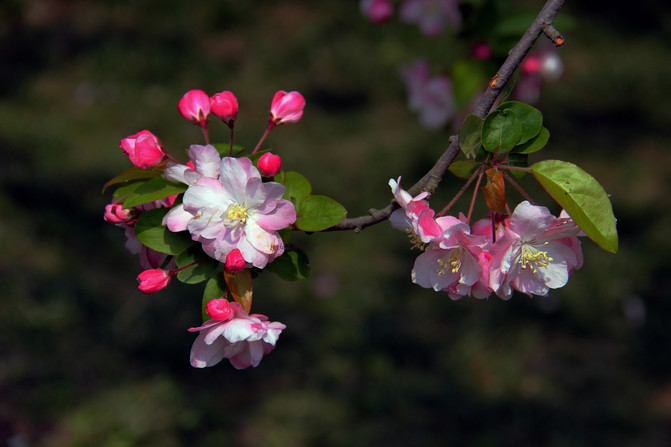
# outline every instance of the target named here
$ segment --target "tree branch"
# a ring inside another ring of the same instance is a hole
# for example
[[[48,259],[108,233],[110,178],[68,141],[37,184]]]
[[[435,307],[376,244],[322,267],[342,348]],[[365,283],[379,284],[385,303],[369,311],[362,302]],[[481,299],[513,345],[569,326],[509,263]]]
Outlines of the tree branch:
[[[553,35],[560,35],[552,26],[555,17],[563,5],[564,0],[548,0],[534,21],[517,44],[511,50],[496,74],[491,80],[487,89],[474,109],[473,113],[484,119],[488,113],[503,89],[507,84],[515,71],[542,33],[546,33],[557,44]],[[441,181],[445,173],[459,153],[458,137],[454,134],[450,139],[450,145],[427,174],[408,190],[413,197],[423,191],[433,192]],[[382,209],[371,209],[368,215],[346,219],[325,231],[346,230],[352,230],[356,232],[387,219],[394,210],[400,207],[395,202]],[[563,43],[563,36],[560,42]]]

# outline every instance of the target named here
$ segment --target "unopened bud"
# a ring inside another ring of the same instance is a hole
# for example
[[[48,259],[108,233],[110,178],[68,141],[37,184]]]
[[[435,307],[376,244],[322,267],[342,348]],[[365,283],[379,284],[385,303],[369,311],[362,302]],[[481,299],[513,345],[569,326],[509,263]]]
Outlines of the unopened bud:
[[[144,169],[154,166],[162,161],[165,155],[162,145],[156,136],[146,129],[142,131],[121,140],[120,146],[133,164],[138,167]]]
[[[281,157],[277,155],[270,153],[266,153],[261,156],[257,163],[258,169],[262,175],[268,177],[272,177],[276,175],[280,172],[281,168]]]
[[[166,287],[169,283],[172,277],[171,272],[161,269],[149,269],[140,273],[137,278],[139,285],[138,287],[140,291],[146,294],[152,294]]]
[[[104,219],[108,222],[115,224],[120,224],[132,220],[134,216],[133,209],[124,209],[121,203],[113,203],[106,205],[105,210]]]
[[[274,96],[271,104],[270,117],[271,124],[276,125],[287,123],[295,123],[299,121],[303,114],[303,110],[305,105],[305,99],[299,92],[293,91],[288,93],[284,91],[278,91]]]
[[[234,124],[233,123],[237,117],[238,111],[238,103],[237,99],[231,91],[224,91],[216,94],[210,99],[210,109],[211,113],[218,117],[230,127]]]
[[[191,90],[184,94],[178,104],[178,110],[185,118],[202,127],[204,127],[207,122],[210,112],[210,98],[204,91],[195,89],[196,90]]]
[[[224,267],[226,272],[232,273],[236,273],[244,269],[246,265],[246,262],[239,249],[235,248],[226,256],[225,265]]]
[[[209,316],[213,319],[221,321],[226,321],[232,318],[234,314],[234,312],[230,305],[229,301],[225,299],[214,299],[207,302],[206,307],[206,311]]]

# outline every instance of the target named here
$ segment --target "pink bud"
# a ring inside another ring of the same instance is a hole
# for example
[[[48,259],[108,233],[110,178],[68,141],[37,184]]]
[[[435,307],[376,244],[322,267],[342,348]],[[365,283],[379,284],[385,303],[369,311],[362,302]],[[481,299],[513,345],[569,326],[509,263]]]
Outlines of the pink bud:
[[[274,96],[271,105],[270,116],[270,124],[277,125],[287,123],[295,123],[299,121],[303,114],[303,110],[305,105],[305,100],[299,92],[293,91],[288,93],[284,91],[278,91]]]
[[[231,91],[224,91],[216,94],[210,99],[210,109],[212,113],[223,121],[230,127],[234,124],[233,123],[237,117],[238,111],[238,103],[237,99]]]
[[[272,177],[276,175],[280,172],[281,168],[281,157],[277,155],[270,153],[266,153],[261,156],[257,163],[258,169],[262,175],[268,177]]]
[[[229,301],[225,299],[214,299],[209,301],[206,305],[206,312],[212,319],[220,321],[226,321],[232,318],[234,314],[234,312],[230,305]]]
[[[244,269],[246,265],[246,262],[239,249],[235,248],[226,256],[225,265],[224,267],[227,272],[232,273],[236,273]]]
[[[210,112],[210,98],[203,90],[191,90],[184,94],[184,95],[179,102],[178,107],[179,112],[187,119],[200,126],[204,127],[207,122]]]
[[[148,269],[150,270],[145,270],[138,275],[137,280],[140,282],[138,287],[140,291],[146,294],[152,294],[162,289],[168,285],[172,277],[171,272],[161,269]]]
[[[155,165],[162,161],[165,155],[161,144],[157,137],[147,130],[142,131],[121,140],[120,146],[133,164],[138,167],[144,169]]]
[[[108,222],[115,224],[118,224],[130,221],[134,217],[133,214],[132,209],[124,209],[121,203],[114,203],[106,205],[105,210],[104,219]]]

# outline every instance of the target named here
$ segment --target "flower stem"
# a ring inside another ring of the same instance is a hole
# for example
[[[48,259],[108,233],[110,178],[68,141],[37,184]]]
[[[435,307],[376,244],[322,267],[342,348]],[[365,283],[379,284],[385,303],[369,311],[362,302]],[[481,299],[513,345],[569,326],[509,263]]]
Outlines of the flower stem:
[[[478,173],[483,169],[481,167],[475,170],[471,176],[468,180],[455,196],[448,204],[444,209],[440,211],[436,217],[440,217],[444,215],[456,202],[466,190],[475,178]]]
[[[269,122],[268,126],[265,131],[252,153],[252,155],[256,153],[265,139],[269,133],[275,126],[276,125],[271,122]]]
[[[207,129],[207,124],[206,122],[201,124],[201,128],[203,132],[205,139],[206,144],[210,144],[209,139],[209,137]]]
[[[473,195],[469,209],[468,215],[467,218],[467,223],[469,223],[471,218],[472,213],[477,195],[478,189],[482,179],[484,172],[484,170],[482,166],[479,170],[478,180],[477,180]]]
[[[517,189],[525,198],[527,200],[533,205],[536,205],[535,201],[513,180],[511,176],[507,175],[505,172],[501,171],[507,181]]]
[[[230,131],[230,140],[229,157],[233,155],[233,151],[234,135],[234,126],[232,123],[229,125]]]

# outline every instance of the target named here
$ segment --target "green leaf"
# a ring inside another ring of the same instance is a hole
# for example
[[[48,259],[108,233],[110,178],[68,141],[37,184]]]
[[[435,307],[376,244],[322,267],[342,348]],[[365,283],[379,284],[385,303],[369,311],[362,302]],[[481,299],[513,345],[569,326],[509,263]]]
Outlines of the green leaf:
[[[210,319],[210,318],[206,311],[206,307],[208,302],[215,299],[223,298],[228,290],[225,279],[223,274],[219,274],[209,279],[205,286],[202,302],[202,317],[204,322]]]
[[[453,174],[458,178],[469,179],[474,171],[480,164],[474,161],[468,160],[462,160],[460,161],[456,161],[451,164],[448,169]]]
[[[507,165],[516,167],[520,167],[527,168],[528,166],[528,154],[513,153],[509,153],[508,158]],[[517,170],[509,170],[508,173],[513,175],[519,179],[528,173],[523,171]]]
[[[309,181],[300,173],[293,171],[283,172],[274,177],[276,181],[282,184],[286,187],[286,191],[283,197],[291,201],[297,207],[299,206],[301,201],[311,193],[312,187]]]
[[[542,113],[537,109],[527,104],[516,101],[509,101],[498,106],[497,110],[511,110],[515,113],[515,117],[519,120],[521,127],[521,135],[517,144],[521,144],[526,142],[538,135],[541,130],[543,121]]]
[[[616,253],[618,249],[618,238],[616,228],[616,222],[610,201],[605,191],[595,179],[576,165],[567,162],[556,160],[547,160],[535,164],[530,167],[535,177],[552,197],[563,207],[583,231],[598,245],[609,252]]]
[[[182,268],[192,264],[190,267],[185,268],[177,273],[177,279],[186,284],[196,284],[207,280],[216,270],[221,264],[216,260],[207,255],[200,246],[194,245],[181,252],[176,259],[177,267]]]
[[[549,140],[550,134],[547,128],[542,127],[539,133],[535,137],[521,145],[517,145],[513,150],[514,152],[519,153],[528,154],[537,151],[541,149],[546,145]]]
[[[482,132],[482,144],[485,149],[490,152],[507,152],[514,148],[521,136],[521,125],[519,121],[516,117],[514,111],[508,109],[506,110],[497,110],[489,114],[484,121]]]
[[[217,150],[222,158],[229,156],[230,148],[230,143],[216,143],[212,145],[217,149]],[[232,156],[237,156],[246,150],[246,148],[242,146],[237,145],[233,144],[233,151]]]
[[[184,184],[167,181],[163,176],[152,179],[146,182],[136,189],[123,200],[123,208],[129,208],[134,207],[142,204],[147,203],[173,195],[183,193],[188,188]]]
[[[119,187],[114,191],[113,196],[113,200],[118,201],[124,199],[124,198],[135,194],[135,191],[140,187],[146,183],[146,181],[135,181],[123,185]]]
[[[294,281],[298,279],[306,279],[310,272],[308,256],[300,249],[286,250],[282,255],[266,266],[266,270],[270,271],[278,275],[281,279],[289,281]]]
[[[466,117],[459,130],[458,135],[459,146],[462,152],[465,154],[467,158],[474,158],[481,144],[481,137],[484,120],[477,115],[471,114]]]
[[[321,231],[330,227],[342,221],[346,216],[347,212],[345,208],[337,202],[328,197],[320,195],[309,195],[302,200],[297,211],[297,216],[296,227],[303,231],[310,232]]]
[[[103,186],[102,193],[110,186],[114,184],[123,183],[135,180],[148,179],[163,175],[165,163],[162,163],[149,169],[142,169],[137,167],[133,167],[127,170],[110,180]]]
[[[162,253],[177,255],[190,246],[197,244],[190,237],[188,232],[170,232],[167,227],[162,225],[162,220],[169,209],[163,208],[158,208],[142,212],[139,217],[134,227],[136,236],[147,247]]]

